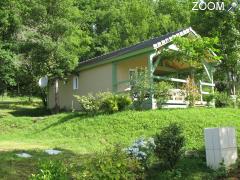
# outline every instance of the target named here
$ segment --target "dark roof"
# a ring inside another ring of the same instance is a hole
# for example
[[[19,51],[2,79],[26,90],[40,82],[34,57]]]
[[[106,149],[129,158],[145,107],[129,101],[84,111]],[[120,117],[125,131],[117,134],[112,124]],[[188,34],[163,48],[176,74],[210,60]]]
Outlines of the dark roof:
[[[87,65],[89,65],[104,61],[110,59],[114,57],[117,57],[131,52],[153,46],[153,44],[155,44],[159,42],[185,30],[186,29],[181,29],[183,30],[177,30],[179,31],[169,33],[163,36],[158,37],[147,40],[131,46],[114,51],[103,55],[99,56],[83,61],[82,61],[79,63],[80,67]]]

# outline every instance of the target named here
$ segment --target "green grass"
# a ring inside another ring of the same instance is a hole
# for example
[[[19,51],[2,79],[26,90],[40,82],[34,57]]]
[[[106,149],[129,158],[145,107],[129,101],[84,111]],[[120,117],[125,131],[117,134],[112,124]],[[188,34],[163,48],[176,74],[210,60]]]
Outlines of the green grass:
[[[186,145],[185,149],[195,149],[202,150],[204,145],[203,136],[203,128],[208,127],[231,126],[236,127],[238,136],[240,139],[240,110],[234,109],[221,109],[201,108],[183,109],[165,110],[145,111],[141,112],[133,111],[120,112],[112,115],[100,115],[92,117],[87,117],[78,113],[62,113],[55,115],[51,115],[39,107],[40,102],[36,100],[32,103],[17,99],[9,99],[6,101],[0,101],[0,180],[2,174],[8,174],[2,179],[15,179],[19,177],[26,177],[35,171],[35,167],[39,158],[55,158],[57,157],[50,157],[43,153],[43,149],[53,148],[64,149],[64,153],[57,158],[60,158],[70,160],[69,155],[74,160],[100,151],[104,151],[106,148],[114,146],[114,144],[119,143],[126,146],[132,143],[136,138],[143,137],[149,137],[155,135],[161,128],[166,126],[173,122],[178,122],[183,126],[186,139]],[[199,180],[203,174],[210,173],[205,166],[204,158],[195,160],[186,159],[178,165],[187,169],[192,168],[192,172],[196,174],[192,176]],[[35,153],[37,157],[31,158],[31,160],[21,159],[15,157],[15,151],[24,151]],[[26,163],[26,170],[22,170]]]

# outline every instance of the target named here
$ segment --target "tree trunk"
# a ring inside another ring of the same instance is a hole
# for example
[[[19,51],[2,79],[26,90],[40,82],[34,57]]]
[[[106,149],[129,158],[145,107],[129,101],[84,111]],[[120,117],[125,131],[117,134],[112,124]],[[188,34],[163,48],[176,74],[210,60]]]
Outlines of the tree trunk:
[[[41,89],[40,92],[41,90],[41,99],[43,104],[46,109],[47,107],[47,95],[45,89]]]

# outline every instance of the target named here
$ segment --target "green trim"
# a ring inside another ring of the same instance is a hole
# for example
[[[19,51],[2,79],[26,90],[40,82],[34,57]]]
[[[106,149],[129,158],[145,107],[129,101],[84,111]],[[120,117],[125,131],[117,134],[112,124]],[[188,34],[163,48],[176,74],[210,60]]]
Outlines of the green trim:
[[[100,62],[89,65],[87,65],[83,67],[81,67],[78,69],[79,71],[87,69],[93,68],[100,65],[107,64],[112,62],[116,62],[121,61],[128,60],[128,58],[133,57],[147,53],[151,52],[155,52],[154,51],[153,47],[148,47],[150,48],[147,48],[139,50],[125,54],[122,55],[117,57],[111,58],[107,60],[101,61]]]
[[[157,60],[154,64],[153,67],[153,71],[154,69],[154,72],[162,59],[160,55]]]
[[[117,63],[113,62],[115,63],[112,63],[112,92],[117,92],[118,86],[117,82],[116,84],[117,80]]]

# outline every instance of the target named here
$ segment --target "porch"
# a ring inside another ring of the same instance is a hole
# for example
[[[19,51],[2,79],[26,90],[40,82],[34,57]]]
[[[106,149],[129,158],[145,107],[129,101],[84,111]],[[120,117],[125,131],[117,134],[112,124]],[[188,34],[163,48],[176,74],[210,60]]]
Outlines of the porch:
[[[130,78],[132,74],[136,68],[147,68],[150,73],[149,77],[151,82],[153,83],[161,81],[169,81],[173,85],[173,89],[169,89],[169,93],[168,100],[161,106],[164,108],[188,108],[189,103],[186,99],[186,94],[182,88],[188,81],[187,80],[188,76],[194,77],[194,79],[200,95],[199,99],[196,101],[195,106],[206,106],[206,101],[204,101],[204,96],[210,94],[214,93],[214,87],[215,85],[213,79],[213,66],[203,61],[203,69],[199,70],[194,69],[188,64],[180,62],[176,60],[170,61],[166,59],[162,59],[160,53],[155,52],[150,54],[145,54],[123,61],[113,63],[113,91],[118,93],[122,92],[126,92],[130,91]],[[149,105],[151,108],[156,109],[157,107],[156,103],[154,99],[152,99]],[[200,70],[201,74],[201,78],[197,76]]]

